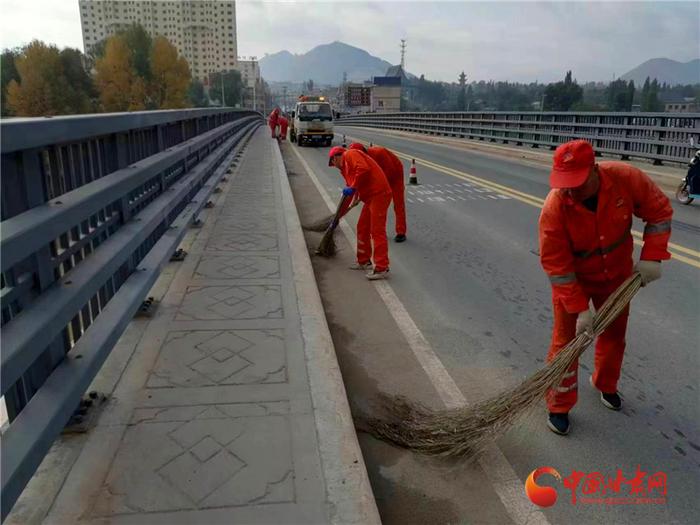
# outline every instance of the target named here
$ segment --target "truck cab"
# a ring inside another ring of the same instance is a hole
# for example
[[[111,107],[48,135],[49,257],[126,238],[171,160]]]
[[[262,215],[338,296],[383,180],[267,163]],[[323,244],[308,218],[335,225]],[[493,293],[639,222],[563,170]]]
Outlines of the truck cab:
[[[290,140],[300,146],[308,144],[319,144],[325,146],[330,146],[334,137],[333,128],[333,115],[331,104],[322,96],[317,97],[313,96],[301,96],[298,101],[292,114],[290,133]]]

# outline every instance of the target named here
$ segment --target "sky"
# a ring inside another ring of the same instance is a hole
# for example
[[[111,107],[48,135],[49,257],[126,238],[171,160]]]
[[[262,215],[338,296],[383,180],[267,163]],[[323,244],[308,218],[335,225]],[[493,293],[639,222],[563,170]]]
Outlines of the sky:
[[[388,0],[377,2],[292,2],[258,2],[239,0],[236,5],[239,55],[259,57],[285,49],[294,53],[304,53],[317,45],[338,41],[359,47],[392,63],[400,62],[399,42],[403,38],[407,40],[406,70],[433,80],[454,81],[463,69],[469,80],[551,81],[561,79],[569,68],[576,79],[609,81],[651,58],[665,57],[684,62],[700,57],[700,2],[649,1],[645,2],[573,2],[493,1],[401,2]],[[36,38],[64,47],[83,48],[77,0],[0,0],[0,44],[3,48],[22,45]]]

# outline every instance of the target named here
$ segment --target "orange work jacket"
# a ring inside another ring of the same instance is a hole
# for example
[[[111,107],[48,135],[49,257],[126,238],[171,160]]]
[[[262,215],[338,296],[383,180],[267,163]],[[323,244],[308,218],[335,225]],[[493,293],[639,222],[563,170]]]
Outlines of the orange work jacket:
[[[590,211],[582,203],[573,201],[563,190],[552,189],[546,198],[539,221],[539,234],[541,263],[551,282],[554,302],[560,300],[568,313],[576,313],[586,310],[591,293],[603,293],[615,287],[632,272],[633,239],[631,232],[633,215],[646,221],[640,260],[665,260],[671,258],[667,248],[671,232],[672,208],[668,198],[648,176],[639,169],[621,162],[610,161],[599,163],[600,184],[596,212]]]

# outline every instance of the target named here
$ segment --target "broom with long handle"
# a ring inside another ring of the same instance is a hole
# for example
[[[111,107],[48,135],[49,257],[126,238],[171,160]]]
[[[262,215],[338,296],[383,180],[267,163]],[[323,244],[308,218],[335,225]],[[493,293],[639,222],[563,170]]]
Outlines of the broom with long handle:
[[[336,251],[336,246],[334,238],[334,233],[343,215],[352,207],[348,205],[349,200],[354,198],[352,196],[342,195],[337,207],[336,211],[326,226],[324,235],[321,240],[315,252],[318,255],[325,257],[331,257],[335,255]]]
[[[593,334],[583,333],[575,337],[544,367],[518,385],[502,393],[473,405],[443,410],[432,410],[420,405],[414,404],[402,397],[381,396],[381,404],[388,417],[384,419],[366,418],[361,426],[375,436],[399,446],[425,454],[449,457],[468,457],[478,454],[494,439],[505,432],[520,418],[529,412],[546,394],[548,390],[559,385],[571,366],[593,341],[595,336],[600,335],[625,309],[641,286],[641,276],[635,272],[609,297],[595,315],[593,322]]]
[[[302,226],[304,227],[302,228],[308,231],[319,232],[325,232],[328,228],[333,222],[336,217],[337,212],[332,214],[331,214],[310,224]],[[343,212],[342,212],[340,217],[338,217],[338,221],[346,214],[360,203],[360,201],[356,200]]]

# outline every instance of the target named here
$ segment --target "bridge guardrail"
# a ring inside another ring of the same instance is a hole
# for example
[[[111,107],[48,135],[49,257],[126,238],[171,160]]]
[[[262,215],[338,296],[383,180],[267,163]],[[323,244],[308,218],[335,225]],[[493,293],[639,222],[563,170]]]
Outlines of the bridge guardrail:
[[[343,116],[336,123],[340,125],[359,126],[465,138],[478,140],[553,148],[564,142],[577,138],[590,140],[597,152],[612,155],[618,155],[624,160],[633,157],[649,159],[659,164],[665,161],[670,162],[687,163],[700,142],[700,113],[600,113],[578,112],[403,112],[399,113],[369,113]],[[691,137],[696,147],[691,145]]]
[[[263,122],[259,112],[222,110],[184,110],[37,119],[13,119],[2,122],[2,221],[0,225],[1,274],[0,297],[2,311],[0,393],[5,397],[10,422],[2,436],[2,516],[3,520],[77,406],[82,396],[186,232],[188,224],[197,216],[233,159],[255,128]]]

